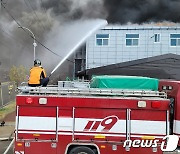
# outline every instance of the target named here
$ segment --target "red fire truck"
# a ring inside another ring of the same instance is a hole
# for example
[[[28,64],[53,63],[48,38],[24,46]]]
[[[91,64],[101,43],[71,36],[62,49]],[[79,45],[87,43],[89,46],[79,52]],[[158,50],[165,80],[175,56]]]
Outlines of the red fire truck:
[[[135,89],[95,88],[89,88],[89,83],[85,82],[65,81],[58,82],[58,86],[38,87],[30,87],[26,86],[20,87],[20,92],[16,98],[16,120],[15,143],[14,153],[17,154],[122,154],[126,153],[135,154],[145,154],[162,153],[161,146],[162,140],[166,135],[173,134],[180,136],[180,112],[177,111],[180,109],[180,81],[159,80],[158,85],[158,89],[157,91],[146,89],[147,90]]]

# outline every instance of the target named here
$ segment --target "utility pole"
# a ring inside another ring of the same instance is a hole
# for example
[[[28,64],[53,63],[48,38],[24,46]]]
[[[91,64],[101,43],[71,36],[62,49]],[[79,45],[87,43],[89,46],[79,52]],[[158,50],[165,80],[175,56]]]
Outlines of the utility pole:
[[[36,58],[36,53],[35,49],[37,45],[37,43],[35,41],[35,36],[33,32],[28,28],[27,27],[23,27],[19,26],[18,28],[22,28],[24,31],[26,29],[27,30],[33,35],[31,36],[34,40],[33,44],[34,50],[34,57],[33,55],[34,59],[33,57],[34,61]]]

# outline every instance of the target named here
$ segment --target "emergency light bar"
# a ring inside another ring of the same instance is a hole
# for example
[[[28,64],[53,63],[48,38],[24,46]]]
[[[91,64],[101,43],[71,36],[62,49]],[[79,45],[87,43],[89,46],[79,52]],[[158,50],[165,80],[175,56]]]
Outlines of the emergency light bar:
[[[171,86],[162,86],[162,90],[172,90],[174,88]]]

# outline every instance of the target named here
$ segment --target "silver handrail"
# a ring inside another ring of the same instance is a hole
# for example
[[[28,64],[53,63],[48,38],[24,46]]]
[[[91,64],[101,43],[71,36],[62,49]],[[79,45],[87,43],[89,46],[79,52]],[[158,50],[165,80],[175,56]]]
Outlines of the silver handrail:
[[[20,93],[33,94],[31,95],[35,94],[38,95],[42,94],[46,94],[63,95],[88,95],[105,96],[126,96],[124,97],[131,96],[148,97],[156,97],[167,98],[167,94],[164,92],[155,91],[147,90],[138,90],[120,89],[111,89],[89,88],[78,89],[76,88],[62,88],[51,86],[53,87],[32,87],[25,86],[21,87],[18,87]]]

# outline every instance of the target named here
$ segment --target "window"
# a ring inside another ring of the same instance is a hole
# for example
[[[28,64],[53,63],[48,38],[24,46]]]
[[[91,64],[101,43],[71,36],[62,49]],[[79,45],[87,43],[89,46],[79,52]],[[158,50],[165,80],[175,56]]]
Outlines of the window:
[[[180,46],[180,34],[170,34],[170,45],[173,46]]]
[[[109,42],[109,34],[96,34],[96,45],[99,46],[107,46]]]
[[[138,46],[139,42],[139,34],[126,34],[126,46]]]
[[[160,41],[160,34],[154,34],[154,43],[159,43]]]

